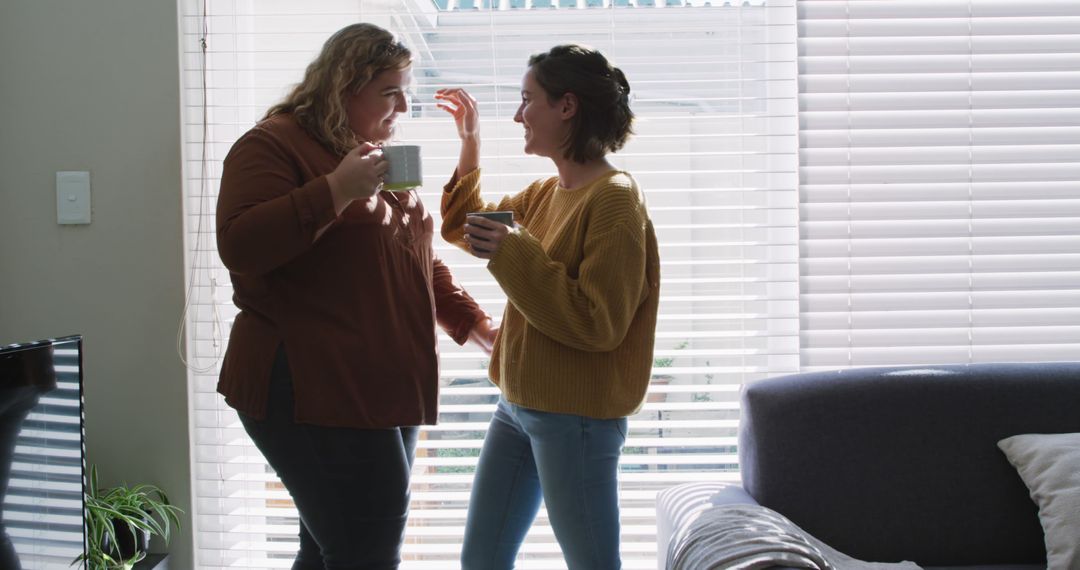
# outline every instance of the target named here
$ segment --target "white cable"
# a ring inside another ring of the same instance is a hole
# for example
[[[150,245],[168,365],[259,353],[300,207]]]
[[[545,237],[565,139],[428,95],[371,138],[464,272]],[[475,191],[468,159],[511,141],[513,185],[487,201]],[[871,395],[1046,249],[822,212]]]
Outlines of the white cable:
[[[194,357],[190,358],[184,349],[189,318],[195,289],[196,275],[200,271],[199,260],[203,256],[204,218],[209,208],[206,203],[208,196],[209,161],[207,140],[209,136],[208,114],[207,59],[207,44],[208,28],[206,0],[203,1],[200,36],[200,61],[202,126],[199,191],[195,204],[196,224],[195,240],[192,249],[184,305],[178,328],[176,342],[177,353],[181,361],[189,370],[199,373],[207,373],[214,370],[222,356],[222,334],[221,319],[216,302],[217,280],[209,267],[201,268],[209,273],[211,320],[212,328],[211,339],[214,350],[210,362],[201,366],[197,364],[198,357],[197,343],[194,339],[190,346]]]

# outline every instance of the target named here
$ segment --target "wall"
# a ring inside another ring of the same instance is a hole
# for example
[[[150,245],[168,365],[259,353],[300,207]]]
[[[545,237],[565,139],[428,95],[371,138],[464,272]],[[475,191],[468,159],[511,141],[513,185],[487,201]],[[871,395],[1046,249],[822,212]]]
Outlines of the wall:
[[[168,491],[174,501],[190,513],[190,471],[186,373],[175,352],[175,336],[183,305],[183,265],[177,13],[176,2],[136,0],[93,2],[47,0],[4,0],[0,5],[0,338],[2,344],[76,333],[84,334],[84,375],[88,458],[99,466],[103,482],[154,482]],[[92,181],[93,224],[86,226],[59,226],[56,222],[55,171],[90,170]],[[191,568],[191,527],[189,515],[171,547],[175,569]]]

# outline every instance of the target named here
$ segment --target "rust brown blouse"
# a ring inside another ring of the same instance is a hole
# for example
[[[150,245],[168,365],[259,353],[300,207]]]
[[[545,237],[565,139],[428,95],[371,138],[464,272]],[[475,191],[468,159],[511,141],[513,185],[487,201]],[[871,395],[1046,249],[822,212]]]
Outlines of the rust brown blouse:
[[[378,428],[436,423],[438,387],[437,323],[459,344],[466,342],[470,329],[486,315],[456,281],[432,249],[433,221],[416,194],[382,192],[368,200],[354,202],[336,217],[326,176],[338,165],[341,157],[321,146],[288,115],[280,115],[259,123],[233,145],[224,163],[217,209],[217,241],[220,257],[230,273],[239,314],[234,321],[217,388],[230,406],[256,419],[265,417],[270,371],[276,351],[282,344],[287,355],[294,383],[296,422],[327,426]],[[313,239],[319,229],[333,223],[317,240]]]

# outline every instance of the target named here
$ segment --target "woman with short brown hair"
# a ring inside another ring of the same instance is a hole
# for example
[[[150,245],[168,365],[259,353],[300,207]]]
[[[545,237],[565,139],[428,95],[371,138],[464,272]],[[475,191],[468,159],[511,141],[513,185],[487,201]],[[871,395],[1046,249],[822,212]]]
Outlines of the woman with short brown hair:
[[[440,90],[441,106],[453,115],[462,144],[457,170],[445,189],[442,204],[444,238],[483,260],[508,299],[488,374],[502,392],[483,445],[471,495],[461,560],[463,570],[509,570],[543,500],[555,535],[570,570],[616,570],[621,567],[619,547],[618,465],[628,426],[627,417],[641,408],[650,379],[659,293],[658,244],[642,191],[632,176],[609,162],[608,154],[621,149],[631,131],[630,87],[623,73],[596,50],[577,45],[562,45],[532,57],[522,81],[521,103],[513,119],[524,127],[524,152],[551,159],[558,175],[540,179],[516,194],[488,204],[480,196],[478,113],[475,100],[462,89]],[[517,223],[511,227],[468,213],[509,209]]]

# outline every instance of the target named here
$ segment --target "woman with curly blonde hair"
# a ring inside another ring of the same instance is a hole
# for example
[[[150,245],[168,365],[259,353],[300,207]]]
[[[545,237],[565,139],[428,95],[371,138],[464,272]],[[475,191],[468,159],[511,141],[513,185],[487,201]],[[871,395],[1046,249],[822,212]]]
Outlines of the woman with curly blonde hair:
[[[230,272],[238,309],[217,387],[291,495],[300,514],[299,550],[293,570],[389,569],[398,566],[409,501],[409,478],[419,425],[436,423],[438,391],[437,324],[460,345],[471,339],[489,353],[494,337],[490,320],[432,252],[433,221],[415,191],[396,193],[382,191],[382,178],[388,167],[377,149],[392,136],[398,115],[406,111],[412,59],[409,49],[379,26],[363,23],[342,28],[327,41],[298,86],[234,144],[224,163],[217,213],[218,254]]]

